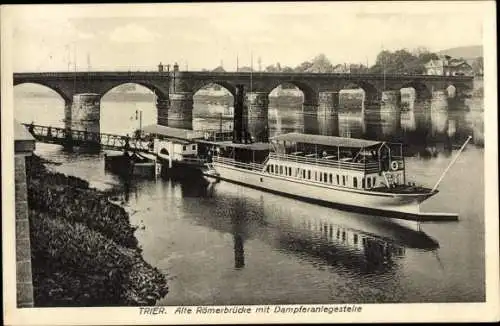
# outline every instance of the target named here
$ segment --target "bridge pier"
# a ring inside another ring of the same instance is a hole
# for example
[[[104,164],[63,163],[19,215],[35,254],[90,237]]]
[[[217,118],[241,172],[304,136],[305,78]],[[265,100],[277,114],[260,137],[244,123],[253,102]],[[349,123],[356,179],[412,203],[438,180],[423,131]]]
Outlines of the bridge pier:
[[[319,132],[318,113],[318,104],[314,103],[306,102],[303,105],[303,121],[304,125],[303,132],[307,134],[318,134]]]
[[[168,99],[158,97],[156,98],[157,118],[157,124],[159,125],[168,126],[168,113],[170,104]]]
[[[325,92],[320,92],[319,94],[319,98],[318,115],[321,115],[330,116],[336,113],[337,113],[339,104],[339,92],[336,92],[329,91]]]
[[[192,129],[193,100],[193,93],[189,92],[179,92],[175,93],[169,93],[169,103],[167,125],[171,127],[177,128],[188,129]]]
[[[448,129],[448,95],[446,90],[442,90],[438,91],[434,91],[432,95],[430,110],[430,114],[431,130],[433,134],[438,133],[446,133]]]
[[[83,94],[77,94],[73,96],[73,100],[70,108],[68,103],[65,109],[65,128],[74,131],[81,131],[88,132],[88,138],[84,139],[83,141],[88,148],[89,143],[93,143],[90,147],[96,148],[100,147],[99,140],[96,135],[100,134],[100,102],[101,94],[85,93]],[[75,144],[68,134],[68,140],[65,146],[69,148]]]
[[[339,96],[339,92],[329,91],[324,92],[319,92],[319,101],[317,118],[318,122],[318,133],[322,135],[334,136],[338,135],[338,120]]]
[[[401,92],[398,90],[391,90],[382,92],[380,108],[379,121],[379,128],[374,128],[380,130],[380,136],[385,137],[385,136],[396,135],[400,131],[401,127]]]
[[[253,137],[255,142],[267,142],[269,137],[268,118],[268,112],[269,100],[267,92],[248,92],[245,96],[245,102],[247,117],[247,122],[248,130]]]

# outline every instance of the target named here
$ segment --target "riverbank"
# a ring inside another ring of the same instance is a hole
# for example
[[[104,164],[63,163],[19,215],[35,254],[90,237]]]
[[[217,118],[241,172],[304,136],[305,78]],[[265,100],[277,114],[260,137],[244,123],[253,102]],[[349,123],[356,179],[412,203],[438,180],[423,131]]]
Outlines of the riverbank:
[[[169,292],[165,275],[144,260],[137,240],[134,234],[136,228],[130,224],[129,217],[123,208],[108,201],[108,194],[89,188],[88,182],[75,177],[49,171],[39,157],[35,156],[27,159],[28,200],[30,211],[30,229],[32,256],[32,267],[35,307],[60,306],[128,306],[153,305]]]

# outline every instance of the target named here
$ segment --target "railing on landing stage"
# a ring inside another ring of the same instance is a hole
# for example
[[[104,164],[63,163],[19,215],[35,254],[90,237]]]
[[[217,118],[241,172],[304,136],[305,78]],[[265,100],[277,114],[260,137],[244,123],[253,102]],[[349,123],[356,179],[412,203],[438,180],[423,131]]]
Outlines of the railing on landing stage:
[[[100,133],[77,130],[72,130],[64,128],[46,126],[30,124],[23,124],[34,137],[36,140],[48,143],[63,144],[70,142],[73,145],[98,145],[106,149],[124,150],[125,149],[134,150],[142,152],[153,153],[150,147],[151,143],[147,141],[114,134]]]

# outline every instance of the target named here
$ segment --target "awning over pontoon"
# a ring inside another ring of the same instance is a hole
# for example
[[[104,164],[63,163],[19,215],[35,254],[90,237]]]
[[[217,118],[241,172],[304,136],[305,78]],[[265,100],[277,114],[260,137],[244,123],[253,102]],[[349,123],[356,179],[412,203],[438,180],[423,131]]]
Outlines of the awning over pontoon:
[[[272,140],[281,142],[283,141],[301,143],[322,145],[335,147],[354,148],[363,148],[370,147],[382,144],[382,142],[378,141],[372,141],[368,140],[351,138],[330,136],[308,134],[296,133],[288,133],[273,137]]]
[[[160,125],[156,124],[145,126],[142,130],[146,133],[159,135],[168,138],[174,138],[182,140],[190,140],[203,137],[203,133],[202,132],[185,129],[175,128]]]

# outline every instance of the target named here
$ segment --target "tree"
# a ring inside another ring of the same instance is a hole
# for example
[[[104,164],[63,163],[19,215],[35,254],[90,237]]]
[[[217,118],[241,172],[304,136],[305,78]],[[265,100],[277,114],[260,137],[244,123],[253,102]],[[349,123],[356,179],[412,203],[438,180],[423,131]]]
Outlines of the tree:
[[[312,61],[312,65],[305,71],[307,72],[320,73],[329,73],[333,71],[333,66],[327,57],[323,54],[320,54],[315,57],[314,57]]]
[[[438,57],[435,53],[425,52],[428,51],[420,47],[419,51],[415,50],[411,53],[405,49],[399,50],[392,52],[385,50],[378,54],[375,65],[370,68],[370,72],[379,74],[383,73],[392,74],[421,74],[425,72],[425,64],[432,59],[438,59]]]
[[[294,69],[290,67],[286,66],[285,65],[282,69],[282,72],[286,73],[290,73],[294,72]]]
[[[274,65],[270,65],[266,67],[265,70],[267,72],[278,72],[278,70],[276,66]]]
[[[313,64],[313,63],[309,61],[306,61],[302,63],[293,70],[296,72],[304,72],[310,68]]]
[[[216,72],[225,72],[224,68],[221,66],[216,67],[214,70],[211,71]]]
[[[254,71],[251,67],[245,66],[244,67],[240,67],[238,71],[241,72],[250,72]]]

